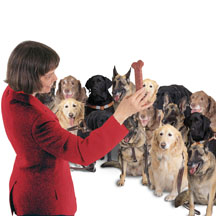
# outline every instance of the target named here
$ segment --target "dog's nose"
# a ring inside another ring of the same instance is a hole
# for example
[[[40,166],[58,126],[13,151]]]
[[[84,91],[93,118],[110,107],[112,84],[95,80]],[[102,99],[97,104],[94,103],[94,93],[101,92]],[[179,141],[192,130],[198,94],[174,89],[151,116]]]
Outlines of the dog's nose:
[[[192,167],[193,163],[194,162],[188,161],[187,165],[188,167]]]
[[[69,113],[69,117],[72,118],[73,118],[73,114],[71,113]]]
[[[168,123],[167,122],[166,119],[163,119],[162,122],[164,124]]]
[[[165,149],[166,147],[166,143],[164,142],[163,141],[160,145],[162,149]]]

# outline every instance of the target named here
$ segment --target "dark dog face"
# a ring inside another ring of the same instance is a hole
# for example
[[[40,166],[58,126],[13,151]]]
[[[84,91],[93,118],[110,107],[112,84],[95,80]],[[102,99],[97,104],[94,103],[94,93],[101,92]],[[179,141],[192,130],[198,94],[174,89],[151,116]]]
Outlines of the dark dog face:
[[[115,102],[120,102],[127,94],[128,93],[133,93],[131,92],[130,81],[130,77],[131,69],[124,75],[123,76],[119,75],[115,67],[114,66],[113,73],[113,79],[112,77],[113,87],[112,91],[113,97]]]
[[[188,174],[191,176],[200,176],[206,173],[206,172],[210,165],[209,153],[207,148],[205,145],[198,143],[193,143],[188,152]]]
[[[48,93],[38,93],[36,94],[36,98],[38,98],[43,104],[47,105],[52,102],[54,101],[55,97],[55,91],[56,85],[56,81],[55,81],[52,86],[51,89],[52,90]]]
[[[138,119],[136,116],[137,115],[132,115],[131,117],[127,118],[124,122],[125,127],[128,129],[129,133],[124,137],[123,142],[122,144],[124,145],[128,145],[133,144],[136,140],[139,134]]]
[[[104,111],[98,110],[97,111],[93,111],[87,116],[85,120],[86,120],[86,124],[89,129],[94,130],[102,126],[112,114],[111,112]]]
[[[191,115],[187,121],[187,126],[189,127],[191,136],[193,140],[197,142],[200,141],[210,138],[212,134],[212,131],[210,127],[210,123],[211,123],[209,119],[200,113],[196,113],[196,112],[192,114]]]
[[[173,103],[169,103],[171,104],[166,105],[163,110],[164,112],[164,117],[162,121],[165,124],[170,124],[175,127],[178,124],[179,118],[181,115],[181,113],[177,105]]]
[[[89,91],[91,96],[96,97],[100,97],[105,99],[106,100],[108,89],[112,86],[112,82],[108,78],[101,75],[97,75],[92,77],[86,82],[85,88],[86,87]]]

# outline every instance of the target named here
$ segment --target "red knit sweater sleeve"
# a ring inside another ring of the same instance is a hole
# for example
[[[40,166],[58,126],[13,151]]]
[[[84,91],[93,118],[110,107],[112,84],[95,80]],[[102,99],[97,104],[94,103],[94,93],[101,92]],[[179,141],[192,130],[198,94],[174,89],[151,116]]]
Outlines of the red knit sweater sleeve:
[[[87,138],[83,139],[75,135],[74,135],[62,128],[58,122],[52,119],[48,119],[46,115],[42,115],[36,119],[32,127],[32,135],[35,141],[42,149],[55,156],[71,162],[83,165],[87,165],[99,159],[109,152],[113,148],[127,135],[128,131],[124,125],[120,125],[114,117],[112,116],[105,122],[103,126],[91,132]]]

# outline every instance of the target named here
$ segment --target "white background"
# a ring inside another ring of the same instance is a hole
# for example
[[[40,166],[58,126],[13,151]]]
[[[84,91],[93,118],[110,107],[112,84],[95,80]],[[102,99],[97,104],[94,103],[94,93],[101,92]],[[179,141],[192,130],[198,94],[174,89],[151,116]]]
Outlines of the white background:
[[[16,45],[25,40],[34,40],[47,44],[57,51],[61,58],[60,64],[56,72],[59,79],[72,74],[85,85],[86,80],[94,75],[99,74],[112,78],[112,71],[115,64],[118,72],[123,75],[129,70],[131,63],[140,59],[144,61],[143,78],[150,78],[156,80],[159,85],[182,84],[192,92],[203,90],[216,99],[215,75],[216,71],[216,6],[215,1],[184,0],[178,1],[158,1],[154,0],[148,1],[133,0],[129,1],[111,0],[107,1],[97,0],[39,0],[35,1],[26,0],[0,1],[0,96],[7,85],[3,81],[6,76],[7,59]],[[85,216],[90,215],[99,216],[122,215],[127,216],[156,215],[177,216],[189,213],[183,208],[175,209],[171,204],[164,201],[164,196],[158,199],[147,187],[141,186],[141,178],[126,178],[125,186],[120,188],[115,185],[121,172],[116,169],[103,169],[99,168],[99,161],[96,173],[72,172],[78,204],[77,216]],[[1,194],[0,209],[1,215],[10,215],[8,195],[9,190],[8,185],[14,161],[15,154],[6,136],[1,119],[0,120],[1,140],[0,173],[0,190]],[[204,216],[205,207],[197,206]],[[131,80],[135,80],[132,72]]]

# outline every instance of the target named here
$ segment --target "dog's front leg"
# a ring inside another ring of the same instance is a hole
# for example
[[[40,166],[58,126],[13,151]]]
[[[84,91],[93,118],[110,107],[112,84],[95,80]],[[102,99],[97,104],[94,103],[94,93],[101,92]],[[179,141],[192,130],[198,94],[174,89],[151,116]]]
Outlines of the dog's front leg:
[[[148,185],[148,182],[147,177],[145,173],[145,166],[144,161],[141,166],[142,166],[142,184],[144,185]]]
[[[120,175],[120,179],[117,183],[118,186],[123,186],[125,181],[126,176],[127,162],[126,161],[122,159],[122,174]]]
[[[216,184],[214,184],[214,186],[213,184],[209,194],[209,199],[207,208],[206,212],[206,216],[211,216],[212,214],[213,207],[215,195],[216,193]]]
[[[189,183],[189,216],[194,216],[195,214],[194,207],[195,209],[194,201],[193,190],[192,192],[191,187]]]
[[[174,178],[173,182],[172,191],[169,193],[171,194],[169,194],[165,197],[165,201],[173,201],[176,197],[178,193],[177,188],[177,181],[178,175],[175,175]]]

